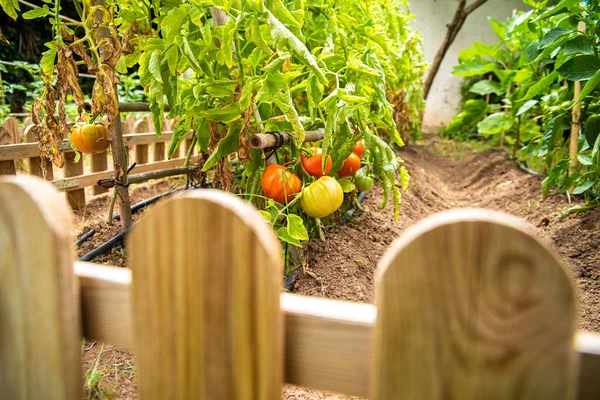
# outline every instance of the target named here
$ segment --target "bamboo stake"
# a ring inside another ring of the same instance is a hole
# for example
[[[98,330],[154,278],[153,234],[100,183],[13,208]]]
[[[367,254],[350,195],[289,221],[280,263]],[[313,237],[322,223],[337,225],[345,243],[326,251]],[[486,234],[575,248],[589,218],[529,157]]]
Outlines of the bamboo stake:
[[[570,157],[571,159],[569,169],[569,175],[575,174],[578,164],[577,158],[580,126],[581,102],[579,102],[573,107],[572,114],[572,120],[570,140]],[[574,96],[573,98],[576,103],[581,93],[581,85],[580,81],[574,81]],[[586,27],[584,22],[580,21],[578,25],[578,29],[580,32],[585,33]],[[569,189],[572,194],[574,186]]]
[[[272,135],[268,134],[262,134],[258,133],[250,137],[249,142],[250,147],[257,150],[264,149],[276,146],[277,142],[276,138]],[[305,142],[310,142],[322,140],[324,136],[324,130],[320,129],[315,131],[305,131]],[[289,133],[285,132],[280,132],[283,138],[283,145],[289,144],[290,138]]]

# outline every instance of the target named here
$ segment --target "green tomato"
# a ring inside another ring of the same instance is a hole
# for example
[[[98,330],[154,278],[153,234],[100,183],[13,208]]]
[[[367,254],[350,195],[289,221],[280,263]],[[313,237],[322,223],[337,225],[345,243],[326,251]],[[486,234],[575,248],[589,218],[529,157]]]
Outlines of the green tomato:
[[[374,179],[373,175],[369,174],[365,168],[360,168],[356,173],[354,177],[356,186],[360,192],[367,191],[371,190],[374,185]]]

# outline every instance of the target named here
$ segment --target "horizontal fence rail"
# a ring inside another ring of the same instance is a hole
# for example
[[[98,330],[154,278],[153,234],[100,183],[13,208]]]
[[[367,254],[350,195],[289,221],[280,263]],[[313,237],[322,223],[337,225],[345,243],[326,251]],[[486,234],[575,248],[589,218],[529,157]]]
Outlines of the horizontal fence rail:
[[[127,243],[131,269],[73,261],[70,235],[72,215],[51,184],[25,176],[0,179],[0,262],[0,371],[0,393],[11,398],[75,399],[81,394],[80,336],[132,349],[136,355],[136,376],[140,396],[146,399],[187,398],[268,400],[279,398],[283,382],[380,400],[395,399],[586,399],[600,399],[600,335],[576,331],[576,295],[570,276],[555,255],[512,216],[479,210],[451,211],[434,216],[412,227],[389,247],[376,268],[376,305],[352,303],[281,293],[283,264],[281,247],[270,227],[251,205],[230,194],[212,190],[198,190],[178,195],[150,210],[133,228]]]
[[[346,302],[335,300],[282,293],[280,301],[285,327],[285,379],[287,383],[359,396],[368,397],[371,392],[369,377],[373,349],[370,345],[378,312],[374,305]],[[84,337],[109,343],[125,348],[133,349],[132,321],[130,316],[131,302],[129,292],[131,284],[131,271],[128,269],[76,261],[74,265],[74,271],[80,282]],[[573,345],[575,351],[580,354],[580,375],[577,399],[600,399],[600,335],[591,333],[579,332]]]
[[[57,189],[65,192],[65,197],[73,209],[83,208],[86,203],[85,188],[92,187],[92,194],[96,195],[108,192],[107,188],[96,185],[98,180],[109,178],[114,175],[114,171],[107,166],[110,164],[107,152],[82,156],[77,162],[69,141],[65,139],[59,147],[59,151],[64,153],[64,165],[61,178],[55,176],[55,166],[49,161],[42,158],[38,143],[32,132],[31,118],[27,118],[24,122],[25,128],[21,128],[19,122],[14,118],[6,118],[0,127],[0,175],[15,175],[20,171],[26,170],[28,174],[44,178],[54,184]],[[184,139],[185,155],[178,148],[171,158],[166,160],[166,143],[171,141],[173,133],[173,121],[165,119],[163,123],[164,130],[160,138],[153,132],[154,126],[151,115],[129,114],[122,122],[124,129],[123,141],[130,154],[129,165],[135,161],[137,165],[131,173],[136,174],[159,171],[183,166],[193,137],[192,131]],[[192,148],[190,163],[200,160]],[[146,103],[131,103],[136,107],[143,107]],[[101,123],[106,124],[106,117]],[[152,144],[152,151],[148,148]]]

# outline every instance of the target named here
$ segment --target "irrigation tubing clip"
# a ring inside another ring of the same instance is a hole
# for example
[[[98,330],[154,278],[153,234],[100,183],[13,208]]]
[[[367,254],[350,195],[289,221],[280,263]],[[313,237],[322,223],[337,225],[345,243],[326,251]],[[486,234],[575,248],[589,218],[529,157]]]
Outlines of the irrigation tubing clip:
[[[97,180],[96,185],[102,188],[106,188],[107,189],[112,188],[118,185],[122,187],[127,187],[129,186],[129,181],[125,184],[121,185],[117,183],[114,176],[111,176],[113,177]],[[137,164],[135,162],[128,168],[127,173],[128,175]]]
[[[284,144],[285,140],[285,138],[281,132],[276,131],[274,132],[265,132],[265,134],[269,134],[275,138],[275,145],[271,147],[265,148],[263,151],[265,155],[265,158],[268,159],[274,154],[276,155],[276,150]]]

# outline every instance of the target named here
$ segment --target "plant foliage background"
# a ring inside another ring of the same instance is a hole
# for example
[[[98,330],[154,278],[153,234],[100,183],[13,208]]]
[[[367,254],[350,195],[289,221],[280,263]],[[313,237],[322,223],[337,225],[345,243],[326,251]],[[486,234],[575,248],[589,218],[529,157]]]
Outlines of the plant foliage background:
[[[500,42],[496,45],[487,45],[476,41],[471,48],[462,50],[452,74],[468,78],[470,97],[465,103],[463,109],[445,129],[447,134],[460,140],[479,134],[498,142],[502,134],[518,155],[548,176],[542,183],[545,195],[553,186],[565,191],[574,186],[574,194],[585,194],[598,191],[600,182],[600,86],[600,24],[600,4],[595,1],[563,0],[552,6],[546,1],[523,0],[533,9],[501,22],[489,17],[489,21]],[[573,122],[580,128],[576,170],[569,172],[570,159],[569,152],[570,130]],[[572,109],[577,102],[581,104],[581,118],[572,122]],[[581,81],[582,89],[580,96],[574,97],[574,81]],[[586,24],[584,32],[577,29],[580,23]]]

